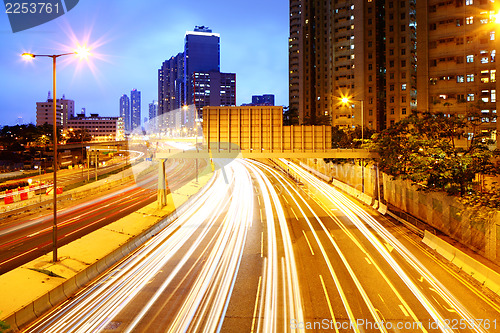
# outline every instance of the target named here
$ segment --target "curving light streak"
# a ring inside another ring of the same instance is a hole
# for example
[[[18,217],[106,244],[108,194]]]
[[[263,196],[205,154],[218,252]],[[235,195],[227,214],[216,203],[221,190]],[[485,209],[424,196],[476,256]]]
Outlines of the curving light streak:
[[[398,240],[377,221],[352,201],[333,187],[321,181],[314,177],[294,163],[282,160],[281,163],[287,163],[291,170],[298,174],[304,182],[309,183],[323,195],[332,203],[345,213],[350,220],[362,233],[378,251],[390,265],[415,296],[425,308],[431,316],[439,325],[442,332],[446,331],[446,321],[429,299],[418,287],[402,268],[394,259],[381,241],[368,229],[367,225],[377,232],[377,235],[390,245],[418,272],[427,280],[441,297],[465,320],[469,322],[474,322],[474,317],[442,283]],[[474,327],[474,331],[479,332],[487,332],[483,327]]]
[[[267,237],[267,260],[265,260],[265,267],[262,282],[262,297],[259,318],[264,318],[257,324],[257,331],[264,332],[273,332],[284,331],[290,331],[289,319],[295,319],[300,322],[304,322],[304,317],[295,257],[293,251],[292,241],[286,219],[278,194],[269,179],[257,165],[255,162],[248,161],[244,161],[245,165],[255,176],[264,200],[264,204],[266,217]],[[283,308],[279,312],[278,305],[278,297],[280,281],[284,287],[281,291],[283,295]],[[284,257],[278,258],[278,249],[277,239],[282,239],[284,251]],[[278,238],[278,234],[276,227],[275,214],[277,216],[280,233]],[[279,313],[283,314],[283,323],[278,323]],[[282,281],[279,280],[279,272],[282,271]]]
[[[174,262],[175,266],[156,293],[125,330],[132,331],[141,321],[165,288],[171,284],[173,280],[203,242],[208,242],[204,249],[209,258],[204,264],[201,271],[189,292],[183,307],[179,310],[173,319],[170,331],[200,331],[211,332],[220,330],[236,278],[240,263],[249,223],[253,218],[253,201],[245,199],[246,207],[242,209],[241,202],[228,198],[228,194],[247,197],[254,194],[250,176],[243,180],[240,174],[246,170],[240,165],[236,164],[226,168],[234,185],[228,187],[220,175],[212,179],[203,192],[199,193],[197,198],[190,207],[155,237],[146,243],[131,256],[115,267],[111,274],[106,275],[77,295],[74,300],[67,302],[58,310],[47,315],[42,322],[31,327],[28,331],[33,332],[96,332],[102,330],[123,308],[127,306],[149,281],[182,250],[182,259]],[[200,318],[211,318],[209,326],[201,327]],[[217,231],[210,237],[212,229]],[[235,181],[237,172],[239,181]]]

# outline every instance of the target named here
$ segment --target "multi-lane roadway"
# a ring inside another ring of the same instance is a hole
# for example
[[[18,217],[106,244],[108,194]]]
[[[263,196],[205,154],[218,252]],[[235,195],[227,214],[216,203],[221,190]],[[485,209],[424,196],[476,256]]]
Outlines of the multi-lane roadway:
[[[109,194],[97,197],[82,203],[58,211],[58,245],[64,245],[90,232],[117,220],[155,201],[157,193],[157,173],[155,169],[149,176],[143,177],[135,183],[118,189]],[[0,227],[0,275],[48,252],[52,246],[52,229],[53,215],[49,213],[40,217],[14,220]],[[167,172],[170,189],[174,190],[195,177],[194,170],[194,161],[170,160],[167,165]]]
[[[170,225],[75,296],[55,309],[28,328],[30,332],[310,332],[500,332],[500,306],[476,285],[461,276],[423,247],[415,235],[356,202],[291,163],[289,167],[301,180],[303,184],[297,184],[268,163],[249,161],[234,161],[224,167],[225,177],[220,170],[189,206]]]

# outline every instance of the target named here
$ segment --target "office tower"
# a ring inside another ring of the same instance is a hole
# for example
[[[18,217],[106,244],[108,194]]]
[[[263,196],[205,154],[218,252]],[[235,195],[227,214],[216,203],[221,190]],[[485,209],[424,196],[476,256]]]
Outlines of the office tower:
[[[193,75],[195,72],[199,73],[220,72],[220,35],[212,32],[212,30],[204,26],[196,26],[194,30],[186,32],[184,46],[184,72],[185,98],[186,104],[197,104],[195,94],[194,87],[196,79]],[[201,110],[199,110],[200,119],[202,115]],[[199,91],[196,95],[200,95]]]
[[[183,90],[184,82],[184,53],[180,53],[164,62],[158,72],[158,114],[161,115],[165,114],[169,111],[181,108],[184,103],[184,94]]]
[[[275,96],[271,94],[266,94],[262,95],[253,95],[252,98],[252,102],[251,104],[255,106],[274,106],[275,102]]]
[[[129,133],[131,130],[131,118],[130,105],[130,101],[129,97],[125,94],[121,96],[120,101],[120,116],[123,120],[125,133]]]
[[[188,83],[193,87],[193,93],[195,96],[194,103],[199,113],[204,106],[235,106],[236,102],[236,73],[223,73],[216,71],[212,71],[210,72],[197,72],[193,73],[191,81]]]
[[[131,92],[130,102],[131,110],[131,131],[141,126],[141,92],[135,89],[134,88]]]
[[[415,26],[414,1],[370,1],[366,2],[305,0],[307,1],[290,1],[290,23],[289,56],[290,67],[289,84],[290,108],[298,110],[301,123],[329,124],[352,128],[363,124],[366,128],[379,129],[385,128],[390,121],[395,119],[388,117],[385,111],[389,101],[394,101],[391,107],[400,112],[403,107],[395,102],[403,100],[401,91],[396,90],[405,87],[409,93],[413,84],[410,68],[414,62],[415,51],[411,44]],[[406,96],[407,114],[413,106],[411,98]],[[340,102],[343,97],[349,98],[350,102],[344,105]],[[387,77],[387,66],[394,65],[390,68],[390,82]],[[406,67],[400,68],[401,63]],[[402,44],[406,50],[402,51]]]
[[[498,23],[494,20],[498,9],[492,1],[466,0],[449,2],[433,1],[418,1],[417,14],[418,61],[417,74],[418,110],[440,111],[446,114],[460,114],[464,115],[471,111],[481,114],[478,118],[482,131],[489,133],[495,139],[499,122],[494,119],[497,113],[499,102],[495,94],[498,90],[496,77],[498,62],[496,58],[496,51],[498,47]]]
[[[186,105],[195,104],[200,118],[202,114],[201,109],[205,105],[218,106],[228,106],[236,104],[236,75],[232,73],[220,73],[220,36],[207,27],[197,25],[193,31],[188,31],[185,36],[184,51],[164,62],[158,72],[158,110],[159,120],[158,127],[161,132],[170,127],[192,126],[193,122],[192,116],[185,116],[193,112],[184,113],[179,121],[179,117],[170,117],[169,113]]]
[[[68,120],[74,118],[74,101],[72,100],[66,99],[64,95],[61,99],[57,99],[56,104],[56,119],[57,125],[65,128],[67,126]],[[36,102],[36,122],[37,126],[45,124],[53,125],[53,100],[50,96],[50,91],[46,102]]]

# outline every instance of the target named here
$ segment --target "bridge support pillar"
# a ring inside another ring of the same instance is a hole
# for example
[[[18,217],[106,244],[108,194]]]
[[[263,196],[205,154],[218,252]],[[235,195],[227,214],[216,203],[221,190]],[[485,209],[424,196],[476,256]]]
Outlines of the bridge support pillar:
[[[158,208],[161,209],[167,205],[167,190],[166,175],[165,160],[160,158],[159,162],[158,173],[158,189],[157,196]]]

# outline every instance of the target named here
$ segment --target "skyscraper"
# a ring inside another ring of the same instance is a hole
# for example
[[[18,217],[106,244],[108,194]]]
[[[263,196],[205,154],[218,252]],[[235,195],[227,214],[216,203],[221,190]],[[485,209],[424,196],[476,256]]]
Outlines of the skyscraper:
[[[131,92],[131,99],[130,97],[131,105],[131,128],[132,132],[136,128],[141,126],[141,92],[135,89],[134,88]]]
[[[158,73],[158,103],[160,112],[158,113],[162,114],[168,111],[180,108],[184,103],[183,89],[184,75],[184,53],[180,53],[163,62],[163,63]]]
[[[185,105],[195,104],[200,118],[202,114],[201,109],[204,105],[219,106],[228,106],[236,104],[236,75],[232,73],[220,73],[220,36],[207,27],[197,25],[193,31],[188,31],[185,36],[184,51],[164,62],[158,72],[158,114],[162,119],[158,126],[160,130],[169,126],[169,122],[176,122],[176,119],[166,116],[169,112],[180,108]],[[181,123],[174,126],[191,126],[193,119],[180,119]]]
[[[151,132],[155,132],[157,131],[156,122],[157,124],[158,108],[158,102],[154,100],[153,101],[152,103],[149,103],[149,129]]]
[[[129,133],[131,129],[131,120],[130,105],[130,101],[129,97],[125,94],[120,97],[120,116],[123,120],[124,124],[124,129],[126,133]]]
[[[419,1],[416,13],[418,25],[417,29],[418,47],[417,90],[418,110],[438,111],[448,114],[465,114],[472,112],[480,114],[479,122],[483,131],[495,138],[500,121],[495,119],[500,101],[496,95],[500,88],[496,75],[500,62],[496,60],[496,50],[498,50],[498,21],[495,21],[495,15],[498,11],[498,4],[491,1],[470,0],[449,2],[429,1]]]
[[[415,62],[415,49],[413,44],[415,32],[415,1],[373,1],[363,2],[345,1],[291,0],[290,7],[289,63],[290,67],[289,84],[290,107],[298,110],[301,123],[330,123],[342,127],[360,126],[363,120],[365,128],[382,129],[396,119],[396,113],[401,114],[403,109],[399,102],[404,103],[407,113],[416,106],[411,96],[414,92],[414,74],[410,71]],[[341,97],[347,97],[351,101],[347,106],[340,103]],[[386,115],[386,109],[390,103],[395,115]]]

